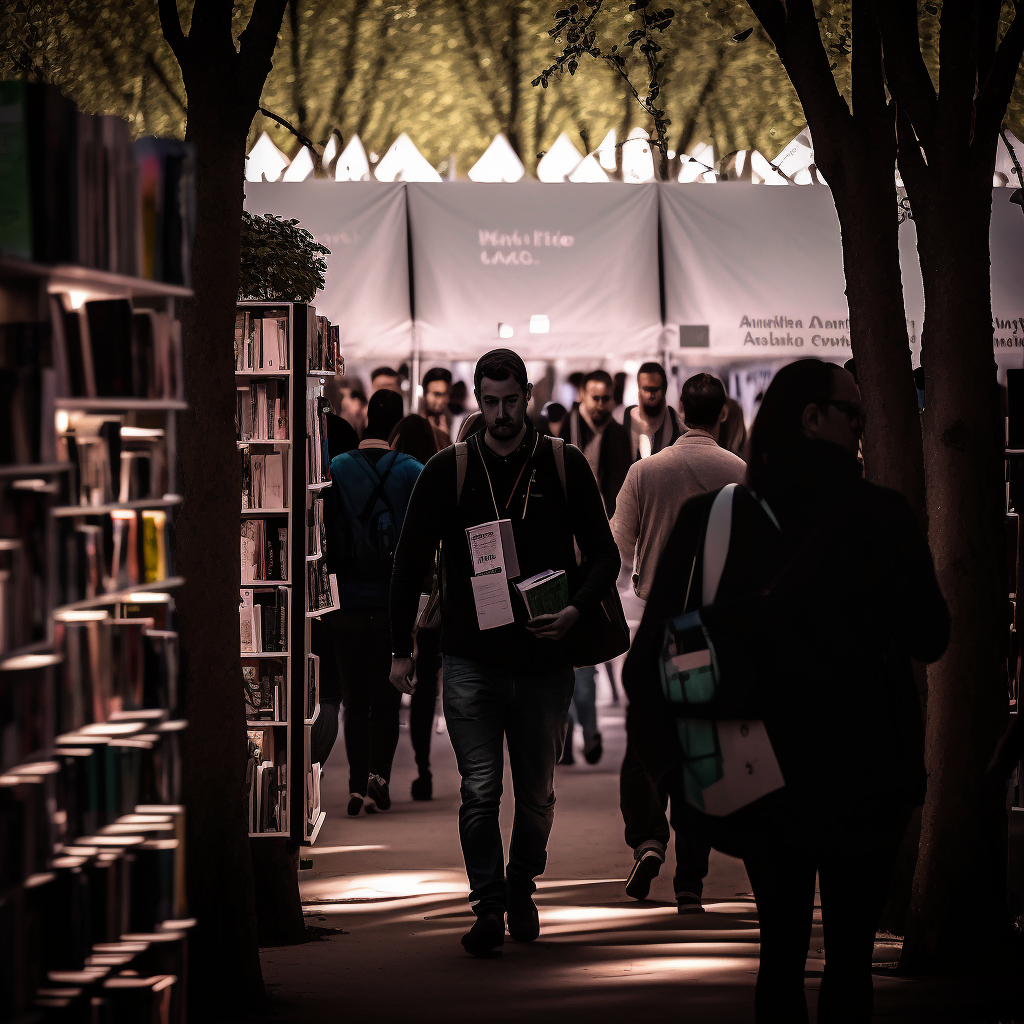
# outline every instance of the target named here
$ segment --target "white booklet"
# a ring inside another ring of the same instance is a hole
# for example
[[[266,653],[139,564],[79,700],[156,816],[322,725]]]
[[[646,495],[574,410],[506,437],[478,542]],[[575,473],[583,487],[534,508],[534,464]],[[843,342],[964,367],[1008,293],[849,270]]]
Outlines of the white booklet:
[[[472,584],[479,628],[485,630],[513,623],[514,617],[508,579],[519,575],[519,568],[511,522],[507,520],[498,520],[468,528],[466,532],[474,574]]]

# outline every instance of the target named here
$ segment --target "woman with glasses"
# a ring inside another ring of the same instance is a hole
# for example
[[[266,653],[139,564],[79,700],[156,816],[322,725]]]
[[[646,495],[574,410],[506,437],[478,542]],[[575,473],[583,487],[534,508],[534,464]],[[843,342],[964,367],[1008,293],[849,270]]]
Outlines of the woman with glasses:
[[[921,712],[910,660],[936,661],[948,642],[949,619],[922,528],[902,495],[864,481],[857,453],[865,422],[858,386],[849,371],[833,364],[806,358],[782,368],[768,387],[751,432],[747,487],[734,492],[728,547],[712,606],[701,612],[721,666],[729,665],[750,684],[785,785],[727,816],[713,817],[688,807],[717,849],[743,858],[758,906],[761,948],[755,1000],[757,1022],[807,1022],[804,977],[818,875],[826,958],[818,1005],[818,1022],[868,1022],[872,1014],[871,964],[875,931],[910,811],[923,802],[925,785]],[[684,770],[675,717],[663,694],[659,667],[669,620],[701,606],[704,539],[716,491],[685,504],[662,558],[623,676],[630,703],[627,729],[653,778]]]

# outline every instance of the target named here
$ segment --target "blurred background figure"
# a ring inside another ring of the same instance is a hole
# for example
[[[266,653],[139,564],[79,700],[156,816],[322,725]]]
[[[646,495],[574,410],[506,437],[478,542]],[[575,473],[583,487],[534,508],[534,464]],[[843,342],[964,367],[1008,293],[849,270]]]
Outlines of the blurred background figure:
[[[734,454],[742,456],[746,445],[747,435],[743,411],[738,402],[732,398],[726,398],[726,417],[721,423],[718,429],[717,439],[720,446]]]
[[[384,389],[394,391],[401,395],[400,372],[389,366],[380,366],[372,370],[370,377],[371,381],[371,395],[376,391]]]
[[[453,418],[448,406],[452,377],[451,371],[442,367],[434,367],[426,371],[422,379],[422,396],[418,405],[418,412],[435,428],[450,438]]]
[[[674,409],[668,406],[667,397],[668,378],[663,366],[656,362],[644,362],[637,373],[638,395],[638,405],[624,409],[621,422],[629,432],[631,456],[634,462],[671,447],[683,432],[683,428]]]
[[[453,382],[449,390],[448,403],[448,409],[450,416],[449,434],[453,438],[457,437],[463,420],[467,414],[468,392],[464,381],[458,380]]]
[[[362,382],[357,378],[346,378],[342,376],[326,378],[324,393],[331,403],[335,415],[345,420],[352,428],[358,441],[362,437],[366,424],[367,397]],[[332,458],[346,449],[330,452]]]
[[[624,402],[625,386],[627,375],[624,371],[619,371],[613,375],[613,418],[619,423],[623,423],[625,410]]]
[[[567,414],[566,408],[558,402],[552,401],[545,404],[536,421],[536,427],[541,434],[552,436],[560,436]]]

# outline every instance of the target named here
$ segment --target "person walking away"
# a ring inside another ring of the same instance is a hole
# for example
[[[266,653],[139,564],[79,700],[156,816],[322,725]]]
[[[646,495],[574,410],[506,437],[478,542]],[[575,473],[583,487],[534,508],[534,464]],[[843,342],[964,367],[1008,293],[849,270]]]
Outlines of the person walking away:
[[[637,374],[638,394],[638,405],[626,407],[623,414],[623,425],[629,430],[631,459],[636,462],[671,446],[684,432],[676,413],[667,403],[667,375],[663,366],[656,362],[645,362],[640,367]]]
[[[859,388],[846,369],[806,358],[783,367],[769,385],[752,429],[747,485],[733,493],[729,543],[713,603],[700,611],[720,664],[731,663],[733,683],[748,683],[785,785],[730,814],[717,818],[687,806],[686,814],[698,816],[715,848],[743,858],[753,888],[760,922],[760,964],[755,993],[756,1021],[807,1024],[804,975],[818,876],[826,958],[818,999],[819,1024],[867,1024],[873,1013],[871,966],[876,927],[910,811],[923,802],[926,782],[921,711],[910,660],[933,662],[943,654],[951,625],[922,528],[902,495],[864,481],[856,454],[864,424]],[[659,674],[666,621],[705,602],[685,599],[687,577],[693,573],[691,596],[703,592],[703,559],[697,556],[717,493],[708,493],[685,504],[665,546],[623,676],[634,709],[629,726],[637,752],[652,776],[682,775],[675,714],[663,695]]]
[[[620,491],[611,527],[624,566],[630,568],[633,587],[639,600],[646,601],[666,543],[680,511],[689,499],[745,479],[746,466],[742,459],[718,446],[715,437],[726,413],[726,391],[720,379],[703,372],[689,378],[683,385],[681,400],[686,430],[669,448],[633,464]],[[651,884],[665,861],[669,836],[666,809],[671,802],[672,826],[676,836],[676,871],[673,884],[678,912],[699,911],[710,849],[705,837],[681,813],[684,801],[682,793],[670,793],[666,779],[655,785],[646,772],[627,731],[627,746],[620,774],[620,807],[625,827],[625,840],[634,852],[634,864],[626,882],[626,893],[634,899],[647,899]],[[661,382],[652,373],[647,380]]]
[[[418,411],[434,428],[442,432],[447,438],[445,444],[451,443],[452,417],[448,407],[450,390],[452,382],[452,374],[448,369],[441,367],[434,367],[426,371],[422,379],[422,394]]]
[[[616,498],[630,465],[629,434],[626,428],[612,418],[614,399],[612,378],[605,370],[596,370],[585,375],[582,382],[581,401],[568,415],[568,441],[582,451],[595,474],[608,516],[614,514]],[[596,703],[596,667],[591,666],[577,669],[568,740],[560,764],[574,764],[573,737],[576,721],[580,725],[583,737],[583,755],[588,764],[596,764],[603,755],[602,737],[598,727]],[[605,666],[614,691],[614,665],[608,662]],[[567,436],[563,425],[562,434]]]
[[[349,767],[349,815],[391,808],[389,786],[393,759],[398,740],[400,696],[390,685],[390,635],[388,613],[389,587],[394,555],[413,488],[423,465],[411,456],[393,451],[386,440],[404,413],[401,395],[384,388],[370,396],[366,433],[357,450],[336,456],[331,463],[331,504],[326,511],[329,566],[338,576],[340,603],[334,634],[341,680],[344,734]]]
[[[459,828],[477,923],[461,940],[466,951],[479,956],[491,955],[504,941],[506,912],[509,933],[516,941],[531,941],[539,935],[539,919],[532,896],[546,863],[546,846],[554,815],[554,766],[565,740],[568,709],[573,690],[575,623],[595,612],[614,583],[619,560],[593,474],[581,452],[537,433],[525,416],[532,390],[522,358],[509,349],[485,353],[475,368],[474,387],[486,426],[463,445],[447,448],[430,460],[413,492],[396,556],[391,591],[393,657],[390,680],[399,691],[411,690],[412,636],[422,581],[440,544],[443,564],[442,606],[443,708],[462,780]],[[482,567],[501,561],[513,580],[525,580],[549,570],[566,573],[568,603],[557,612],[529,617],[525,602],[500,573],[474,574],[477,559]],[[515,813],[506,871],[498,819],[503,771],[503,739],[507,744],[514,789]],[[499,542],[493,531],[479,530],[472,541],[466,530],[491,524],[506,519],[512,531]],[[584,557],[582,568],[575,559],[574,538]]]
[[[440,630],[421,625],[416,628],[414,639],[415,686],[412,692],[409,709],[409,731],[418,773],[412,784],[411,795],[414,800],[431,800],[433,795],[430,750],[437,705],[438,679],[441,669]],[[393,430],[389,440],[393,450],[410,455],[424,465],[440,450],[448,446],[448,435],[432,426],[427,416],[413,414],[404,418]],[[433,564],[423,582],[422,593],[429,596],[432,590],[434,571]]]

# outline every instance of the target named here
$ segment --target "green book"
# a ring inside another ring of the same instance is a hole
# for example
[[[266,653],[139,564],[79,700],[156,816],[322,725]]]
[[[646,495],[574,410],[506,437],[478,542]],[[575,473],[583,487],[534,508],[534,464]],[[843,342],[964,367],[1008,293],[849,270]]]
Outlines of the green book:
[[[554,614],[566,607],[569,602],[567,575],[563,570],[547,570],[515,585],[523,598],[531,618],[544,614]]]

